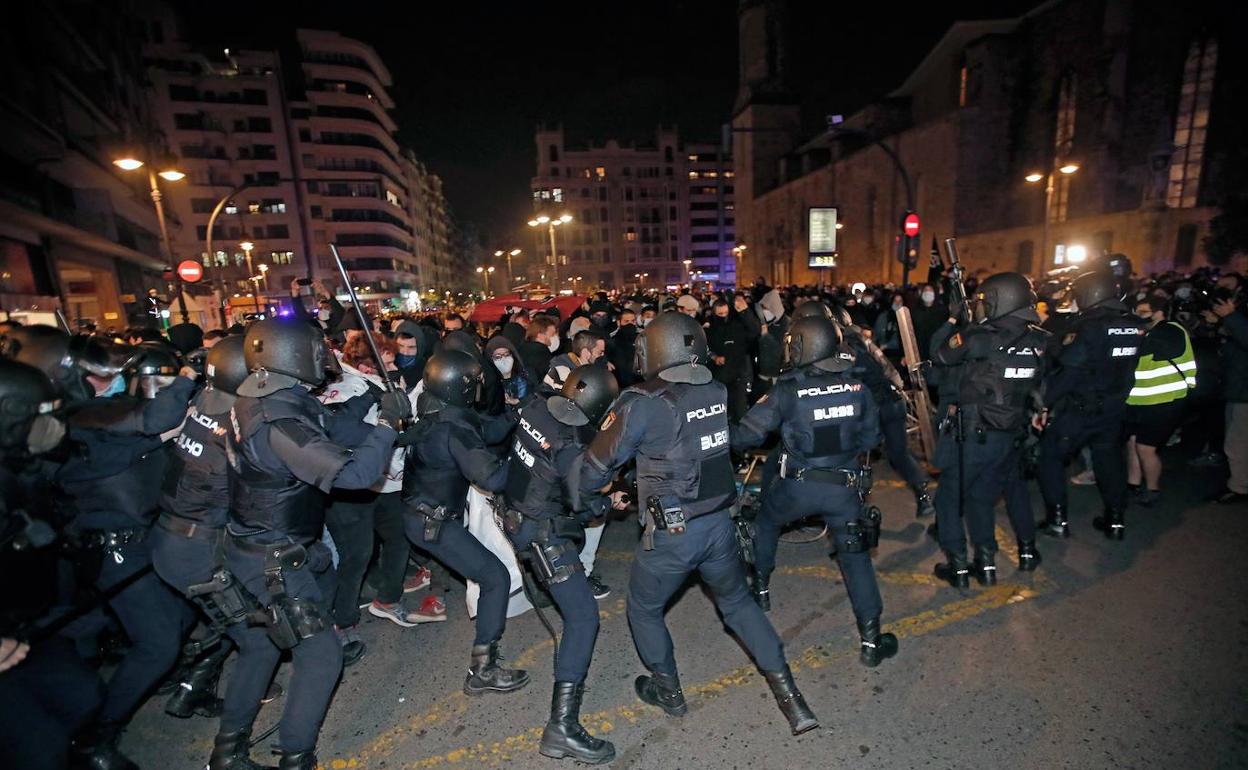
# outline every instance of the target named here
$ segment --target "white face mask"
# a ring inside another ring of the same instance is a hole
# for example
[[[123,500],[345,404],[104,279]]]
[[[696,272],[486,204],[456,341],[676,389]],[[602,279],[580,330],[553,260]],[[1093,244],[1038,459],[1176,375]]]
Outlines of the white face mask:
[[[871,295],[864,295],[861,299],[861,303],[864,305],[871,305],[875,298]]]
[[[509,355],[493,359],[493,363],[502,375],[509,376],[513,370],[514,362],[514,358]]]
[[[557,337],[558,336],[550,338],[547,344],[548,349],[551,353],[555,353],[558,349],[560,344],[559,340]]]
[[[330,311],[324,309],[320,309],[317,314],[318,320],[323,321],[328,321],[330,318]]]
[[[926,291],[921,293],[921,298],[925,305],[930,305],[934,303],[935,297],[935,293],[930,291]]]

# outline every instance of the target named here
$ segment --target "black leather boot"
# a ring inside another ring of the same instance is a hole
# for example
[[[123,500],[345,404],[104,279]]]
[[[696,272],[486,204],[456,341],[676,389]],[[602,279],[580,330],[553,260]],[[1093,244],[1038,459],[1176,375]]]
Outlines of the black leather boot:
[[[317,764],[317,760],[314,749],[300,752],[282,752],[279,762],[278,770],[316,770]]]
[[[225,733],[218,733],[214,741],[214,749],[206,770],[276,770],[271,766],[259,765],[252,761],[249,754],[250,730]]]
[[[1070,532],[1066,509],[1064,505],[1058,504],[1050,507],[1046,518],[1039,528],[1042,533],[1053,537],[1070,538]]]
[[[1094,518],[1093,523],[1093,527],[1103,533],[1107,538],[1120,541],[1124,539],[1125,533],[1124,513],[1120,510],[1107,510],[1103,516]]]
[[[782,712],[788,721],[793,735],[798,735],[818,727],[818,719],[806,703],[803,696],[797,688],[792,676],[791,669],[786,665],[784,670],[776,672],[763,672],[768,684]]]
[[[934,514],[935,510],[934,505],[928,490],[929,482],[925,482],[913,488],[916,498],[916,509],[915,516],[918,518],[924,518]]]
[[[586,764],[600,764],[612,761],[616,757],[613,743],[591,736],[579,722],[579,716],[584,686],[569,682],[555,682],[553,691],[550,718],[544,729],[538,750],[542,755],[558,759],[569,757]]]
[[[529,683],[530,679],[528,672],[524,670],[503,668],[500,664],[502,659],[499,649],[499,643],[496,641],[486,645],[476,645],[472,646],[470,668],[464,686],[464,692],[468,695],[479,695],[488,691],[509,692],[521,689]]]
[[[975,550],[975,555],[971,569],[977,581],[983,586],[991,586],[997,583],[995,556],[996,548],[977,546]]]
[[[639,676],[635,681],[635,691],[641,701],[659,707],[671,716],[682,716],[686,714],[688,709],[677,674],[669,675],[654,673],[648,676]]]
[[[1023,541],[1019,540],[1018,547],[1019,571],[1025,572],[1036,570],[1042,561],[1042,557],[1036,548],[1034,541]]]
[[[752,595],[759,607],[765,612],[769,612],[771,608],[769,589],[769,576],[756,575],[752,585]]]
[[[221,699],[217,697],[217,686],[223,665],[230,652],[232,647],[224,642],[219,642],[216,647],[197,661],[185,674],[180,681],[178,688],[166,703],[165,713],[180,718],[188,718],[196,714],[206,717],[216,717],[220,715],[222,704]]]
[[[955,588],[964,589],[969,587],[969,569],[965,554],[957,554],[950,552],[946,552],[947,562],[935,565],[934,574],[939,578],[947,582]]]
[[[861,640],[860,660],[866,667],[877,667],[883,660],[895,656],[899,646],[897,638],[893,633],[880,633],[880,619],[876,617],[868,620],[858,620],[857,625]]]
[[[117,746],[121,731],[121,726],[113,724],[103,723],[90,728],[82,735],[77,743],[77,748],[80,755],[80,766],[92,770],[139,770],[138,766],[122,753]]]

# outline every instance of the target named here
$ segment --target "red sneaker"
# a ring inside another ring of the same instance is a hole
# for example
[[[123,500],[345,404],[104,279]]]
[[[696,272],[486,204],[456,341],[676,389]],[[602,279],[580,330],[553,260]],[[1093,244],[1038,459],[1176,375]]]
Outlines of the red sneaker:
[[[421,603],[419,609],[413,613],[409,613],[409,617],[417,622],[439,622],[447,620],[446,607],[443,601],[435,595],[429,593]]]
[[[422,567],[414,574],[405,580],[403,586],[403,592],[407,593],[424,589],[430,585],[432,576],[431,570],[426,567]]]

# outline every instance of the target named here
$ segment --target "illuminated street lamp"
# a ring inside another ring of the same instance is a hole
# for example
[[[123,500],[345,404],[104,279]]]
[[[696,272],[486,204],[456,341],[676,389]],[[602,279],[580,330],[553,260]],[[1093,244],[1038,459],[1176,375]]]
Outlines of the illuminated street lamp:
[[[263,280],[263,285],[265,293],[267,294],[269,289],[267,282],[267,273],[270,268],[267,264],[262,263],[257,266]]]
[[[508,278],[508,290],[514,284],[514,280],[512,268],[512,258],[521,254],[522,250],[514,247],[511,251],[497,250],[494,253],[495,258],[506,257],[507,272]]]
[[[645,281],[648,277],[648,272],[641,273],[635,273],[635,279],[637,279],[637,284],[640,289],[644,285]]]
[[[1047,252],[1049,237],[1049,226],[1052,209],[1055,173],[1068,176],[1077,172],[1080,167],[1077,163],[1067,161],[1058,165],[1059,161],[1055,160],[1054,169],[1047,174],[1035,170],[1025,175],[1024,181],[1030,184],[1045,182],[1045,204],[1040,253],[1044,261],[1043,268],[1047,270],[1048,258]]]
[[[189,312],[183,289],[183,282],[180,274],[176,269],[177,262],[168,230],[162,202],[162,195],[157,182],[157,175],[169,182],[176,182],[185,178],[185,173],[168,164],[163,164],[158,172],[151,166],[135,156],[129,155],[115,159],[113,163],[120,169],[127,172],[135,171],[147,165],[150,193],[156,212],[162,239],[168,254],[169,265],[174,270],[179,301],[181,305],[181,317],[183,323],[189,323]]]
[[[493,266],[484,267],[478,266],[475,271],[482,275],[485,296],[489,296],[489,275],[494,272],[496,268]]]
[[[548,229],[552,260],[554,268],[552,285],[557,289],[559,284],[559,260],[556,245],[555,227],[573,222],[573,217],[566,213],[554,219],[546,215],[540,215],[528,221],[529,227],[538,227],[545,224]]]
[[[692,260],[687,258],[682,260],[687,278],[691,283],[692,279],[692,274],[691,270]]]

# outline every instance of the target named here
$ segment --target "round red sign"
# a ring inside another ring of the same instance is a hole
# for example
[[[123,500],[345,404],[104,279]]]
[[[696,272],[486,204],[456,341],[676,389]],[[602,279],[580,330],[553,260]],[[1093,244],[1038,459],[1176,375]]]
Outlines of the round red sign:
[[[182,280],[188,282],[197,282],[203,277],[203,267],[199,262],[192,260],[183,260],[177,267],[177,273]]]

